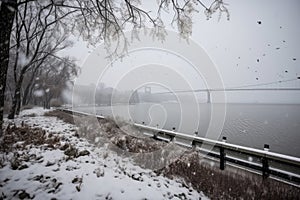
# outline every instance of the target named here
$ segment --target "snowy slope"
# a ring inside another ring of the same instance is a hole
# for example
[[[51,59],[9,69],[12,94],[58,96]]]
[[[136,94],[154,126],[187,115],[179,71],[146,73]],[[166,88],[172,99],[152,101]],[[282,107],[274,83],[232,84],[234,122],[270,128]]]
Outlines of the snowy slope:
[[[75,136],[76,126],[65,123],[53,117],[47,117],[43,116],[44,111],[40,108],[35,108],[30,110],[26,110],[21,113],[20,117],[13,121],[20,127],[22,121],[31,126],[36,127],[40,127],[45,130],[59,136],[64,136],[60,143],[60,147],[62,147],[67,143],[76,147],[79,152],[86,152],[80,156],[69,159],[62,148],[50,148],[45,145],[26,146],[25,150],[16,150],[19,157],[25,157],[28,159],[23,159],[22,165],[24,169],[12,169],[10,161],[16,154],[10,153],[6,155],[1,152],[4,162],[4,167],[0,169],[0,199],[5,196],[9,199],[20,198],[49,199],[53,198],[60,199],[153,199],[208,199],[203,194],[198,192],[180,180],[172,180],[162,176],[158,176],[150,170],[143,169],[133,164],[127,158],[123,158],[105,147],[95,147],[86,140]],[[36,117],[28,117],[33,113],[35,113]],[[6,120],[6,124],[12,121]]]

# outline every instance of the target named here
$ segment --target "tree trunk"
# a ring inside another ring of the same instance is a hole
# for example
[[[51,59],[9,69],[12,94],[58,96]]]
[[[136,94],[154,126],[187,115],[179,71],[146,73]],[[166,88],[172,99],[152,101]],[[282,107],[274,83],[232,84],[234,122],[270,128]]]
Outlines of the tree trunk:
[[[27,105],[29,103],[31,96],[30,98],[32,91],[33,84],[34,82],[34,78],[36,77],[39,67],[36,67],[33,71],[31,75],[31,77],[28,84],[25,89],[24,92],[23,98],[22,101],[22,106]]]
[[[30,90],[32,86],[32,82],[29,82],[29,83],[26,87],[24,91],[24,95],[22,99],[22,104],[23,106],[28,104],[29,100],[29,97],[28,99],[30,92]],[[29,81],[34,81],[32,79]]]
[[[21,101],[22,99],[20,94],[20,97],[17,103],[16,114],[17,115],[19,115],[22,104],[21,105]]]
[[[9,56],[10,40],[11,32],[15,14],[15,10],[17,9],[17,0],[12,0],[8,1],[3,1],[1,2],[0,11],[0,61],[0,124],[1,128],[0,132],[0,136],[2,136],[3,130],[3,112],[5,96],[6,81],[7,77],[7,73],[9,62]]]
[[[21,100],[21,88],[23,81],[24,75],[25,74],[21,72],[20,77],[16,85],[16,87],[14,95],[12,107],[8,116],[9,119],[14,119],[17,109],[17,107],[19,103]]]
[[[45,93],[45,107],[46,109],[50,109],[50,98],[48,93]]]

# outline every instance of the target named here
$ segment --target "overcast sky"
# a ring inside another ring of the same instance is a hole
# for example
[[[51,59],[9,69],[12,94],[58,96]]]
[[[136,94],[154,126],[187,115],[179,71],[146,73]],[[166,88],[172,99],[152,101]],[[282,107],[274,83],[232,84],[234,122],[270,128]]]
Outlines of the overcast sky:
[[[194,16],[193,33],[191,39],[205,50],[218,69],[223,80],[225,87],[232,87],[272,82],[284,80],[295,79],[300,75],[300,21],[300,1],[296,0],[243,0],[233,1],[227,0],[228,6],[230,13],[230,20],[228,21],[225,15],[218,22],[218,14],[214,15],[212,19],[207,20],[202,10]],[[126,68],[137,67],[132,63],[133,57],[142,58],[137,54],[142,54],[154,57],[160,55],[164,60],[164,65],[172,66],[181,62],[172,55],[165,52],[152,52],[152,53],[140,51],[131,54],[128,58],[124,58],[123,63],[117,62],[116,66]],[[71,55],[77,58],[81,66],[94,50],[94,48],[87,48],[84,43],[76,39],[75,46],[64,53]],[[110,85],[124,73],[127,69],[117,70],[112,73],[107,72],[107,78],[103,77],[103,81]],[[300,87],[300,80],[288,82],[283,84],[273,85],[273,87]],[[145,1],[144,6],[146,10],[152,10],[151,1]],[[203,80],[197,79],[190,81],[202,88]],[[82,83],[87,84],[90,82],[87,75]],[[168,30],[174,30],[171,26],[167,26]],[[185,70],[187,74],[193,71]],[[204,2],[211,2],[207,0]]]

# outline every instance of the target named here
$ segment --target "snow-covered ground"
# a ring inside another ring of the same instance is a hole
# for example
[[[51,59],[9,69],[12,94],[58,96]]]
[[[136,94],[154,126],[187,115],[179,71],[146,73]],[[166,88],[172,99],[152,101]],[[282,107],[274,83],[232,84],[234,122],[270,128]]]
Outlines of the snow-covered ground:
[[[203,194],[198,192],[179,179],[173,180],[167,178],[156,174],[152,171],[147,169],[143,169],[138,166],[133,164],[128,158],[121,157],[104,146],[98,147],[89,143],[86,139],[76,137],[75,131],[78,128],[73,125],[64,123],[64,122],[54,117],[43,117],[44,111],[41,107],[28,110],[24,110],[18,118],[13,121],[18,127],[23,121],[32,127],[40,127],[46,131],[46,134],[52,133],[62,138],[57,147],[51,148],[44,145],[27,145],[23,150],[17,149],[13,152],[6,154],[1,152],[2,162],[3,166],[0,170],[0,200],[4,197],[8,199],[23,198],[46,199],[142,199],[208,199]],[[65,143],[78,149],[78,155],[71,158],[66,155]],[[17,154],[19,158],[28,158],[22,160],[18,169],[12,170],[12,160]],[[6,125],[11,121],[5,120]]]

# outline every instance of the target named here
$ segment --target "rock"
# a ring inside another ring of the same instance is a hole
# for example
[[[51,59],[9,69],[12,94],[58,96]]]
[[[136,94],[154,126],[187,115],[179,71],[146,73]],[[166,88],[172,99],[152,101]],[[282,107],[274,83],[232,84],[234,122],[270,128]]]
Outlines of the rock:
[[[17,170],[19,167],[21,163],[16,159],[15,159],[11,161],[11,167],[13,170]]]
[[[72,181],[73,184],[76,184],[82,182],[82,178],[75,177]]]
[[[55,189],[56,191],[59,187],[59,186],[63,184],[64,183],[60,182],[56,184]]]
[[[36,157],[36,160],[40,160],[44,157],[43,156],[40,156]]]
[[[78,150],[76,148],[72,147],[69,148],[64,151],[64,154],[70,157],[76,157]]]
[[[57,168],[55,169],[51,170],[55,172],[60,171],[60,168]]]
[[[24,164],[22,165],[17,169],[22,170],[28,168],[28,165]]]
[[[134,174],[130,177],[134,180],[143,182],[143,179],[140,174]]]
[[[81,190],[79,185],[75,187],[78,192],[80,192],[80,190]]]
[[[64,145],[60,147],[60,150],[65,151],[68,147],[69,149],[69,144],[67,143],[64,144]]]
[[[26,191],[23,191],[18,195],[20,199],[22,199],[29,198],[30,200],[30,196],[27,192],[26,194]]]
[[[45,177],[41,174],[42,175],[36,175],[32,180],[36,181],[40,181],[40,183],[43,179]]]
[[[56,163],[54,162],[52,162],[48,161],[45,166],[47,167],[52,166]]]
[[[80,137],[78,133],[79,132],[76,132],[72,135],[75,137],[80,138]]]
[[[54,189],[50,189],[52,190],[48,191],[48,193],[54,193],[56,191]]]
[[[105,169],[98,168],[94,170],[94,172],[98,178],[101,177],[103,177],[105,173],[104,170]]]
[[[78,157],[83,156],[90,155],[90,152],[87,150],[82,150],[84,151],[80,151],[77,156]]]
[[[174,194],[174,196],[179,198],[180,199],[187,199],[186,195],[184,194],[186,193],[181,193],[179,194]]]

